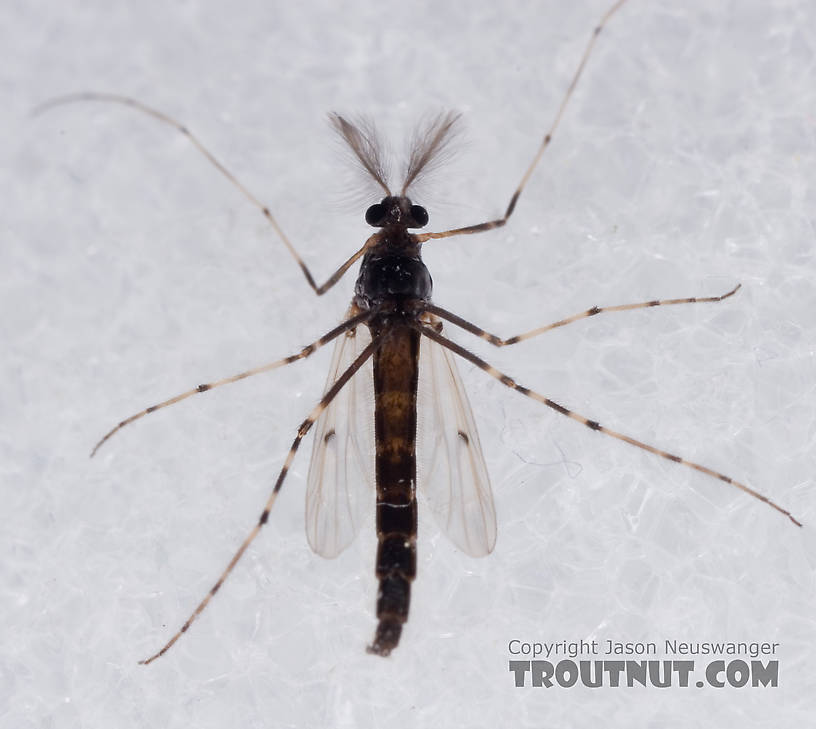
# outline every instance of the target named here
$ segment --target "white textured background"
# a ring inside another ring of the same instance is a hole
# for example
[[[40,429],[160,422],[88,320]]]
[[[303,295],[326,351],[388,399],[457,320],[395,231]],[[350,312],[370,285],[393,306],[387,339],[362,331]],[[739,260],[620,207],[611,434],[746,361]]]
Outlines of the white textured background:
[[[324,299],[316,299],[261,216],[173,131],[123,108],[85,103],[28,119],[34,103],[73,90],[131,94],[184,120],[273,211],[321,280],[365,239],[364,204],[347,201],[344,167],[324,121],[327,110],[368,113],[399,141],[423,112],[454,107],[466,115],[467,145],[424,197],[434,229],[477,222],[501,212],[540,140],[606,0],[483,3],[425,2],[70,2],[35,0],[1,5],[0,266],[2,365],[0,380],[0,727],[637,726],[648,727],[807,726],[816,708],[815,534],[816,217],[816,6],[809,0],[631,1],[609,25],[552,146],[505,230],[428,245],[436,302],[504,336],[598,305],[743,290],[725,303],[602,316],[500,352],[472,345],[524,383],[599,421],[746,480],[803,519],[805,530],[727,486],[594,433],[520,397],[467,365],[463,367],[493,479],[500,525],[497,550],[483,561],[461,555],[421,516],[418,580],[402,645],[387,661],[364,653],[374,628],[373,521],[343,557],[329,563],[310,553],[302,529],[308,442],[265,530],[205,615],[169,655],[147,669],[135,664],[169,637],[210,585],[260,511],[299,422],[319,396],[330,354],[196,398],[123,431],[91,462],[89,448],[118,419],[183,389],[288,354],[337,323],[351,295],[351,273]],[[781,680],[777,689],[516,689],[508,669],[508,640],[594,639],[780,641]]]

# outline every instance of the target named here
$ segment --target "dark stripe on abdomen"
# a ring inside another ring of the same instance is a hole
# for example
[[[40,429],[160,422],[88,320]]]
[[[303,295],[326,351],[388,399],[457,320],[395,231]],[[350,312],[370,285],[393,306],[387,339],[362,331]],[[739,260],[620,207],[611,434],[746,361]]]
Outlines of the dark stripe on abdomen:
[[[368,652],[386,656],[398,645],[403,624],[407,621],[410,601],[410,584],[416,575],[416,552],[417,508],[415,492],[416,474],[415,442],[416,438],[416,401],[418,370],[419,335],[416,331],[391,324],[387,340],[374,356],[376,467],[377,498],[376,521],[378,540],[376,571],[379,582],[377,605],[378,628]],[[372,325],[372,334],[377,334],[377,322]]]

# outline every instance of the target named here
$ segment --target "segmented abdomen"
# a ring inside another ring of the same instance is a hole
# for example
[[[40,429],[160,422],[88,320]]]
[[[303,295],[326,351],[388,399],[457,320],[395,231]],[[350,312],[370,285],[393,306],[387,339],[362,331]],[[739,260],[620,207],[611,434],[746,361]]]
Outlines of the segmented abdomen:
[[[386,340],[374,356],[376,467],[377,498],[376,523],[378,538],[376,573],[380,583],[377,602],[378,627],[369,651],[384,656],[398,645],[403,624],[407,621],[410,601],[410,585],[416,575],[416,535],[417,531],[416,476],[416,406],[420,334],[413,329],[390,323]],[[372,336],[377,336],[379,327],[372,323]]]

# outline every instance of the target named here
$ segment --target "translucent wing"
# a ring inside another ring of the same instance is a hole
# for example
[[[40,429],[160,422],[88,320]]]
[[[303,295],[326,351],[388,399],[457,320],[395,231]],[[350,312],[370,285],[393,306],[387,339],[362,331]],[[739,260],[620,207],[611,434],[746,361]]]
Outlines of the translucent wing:
[[[484,556],[492,551],[496,538],[496,515],[487,471],[473,415],[452,352],[424,337],[420,346],[417,449],[419,468],[419,484],[440,526],[458,548],[473,556]]]
[[[306,499],[306,528],[308,541],[313,551],[327,558],[338,556],[352,541],[368,506],[370,510],[374,503],[374,402],[372,366],[370,358],[342,389],[319,417],[315,425],[315,437],[309,469]],[[372,340],[367,326],[361,325],[340,338],[336,344],[325,390],[329,388]]]

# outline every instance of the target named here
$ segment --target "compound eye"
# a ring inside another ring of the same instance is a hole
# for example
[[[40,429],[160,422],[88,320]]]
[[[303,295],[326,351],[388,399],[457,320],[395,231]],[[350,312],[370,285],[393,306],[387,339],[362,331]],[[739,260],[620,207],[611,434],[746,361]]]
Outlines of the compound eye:
[[[412,205],[410,211],[412,217],[417,227],[424,227],[428,222],[428,213],[424,207],[417,205]]]
[[[385,207],[381,204],[378,203],[373,205],[368,208],[365,215],[365,219],[368,224],[374,227],[380,227],[384,224],[385,211]]]

